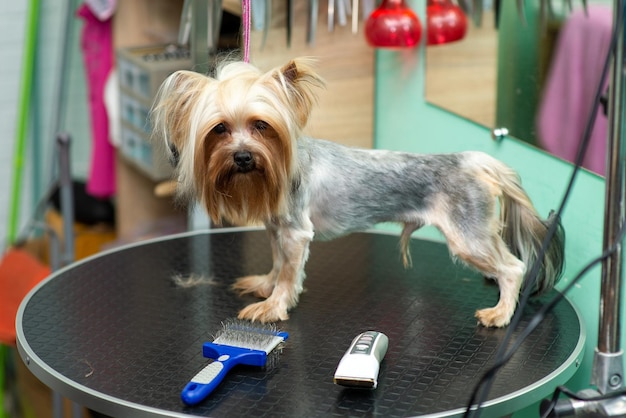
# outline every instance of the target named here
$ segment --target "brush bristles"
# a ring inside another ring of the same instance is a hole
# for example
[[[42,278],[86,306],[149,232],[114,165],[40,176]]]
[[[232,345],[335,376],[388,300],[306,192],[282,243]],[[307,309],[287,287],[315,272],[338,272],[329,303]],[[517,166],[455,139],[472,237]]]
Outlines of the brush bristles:
[[[217,344],[227,345],[256,350],[264,351],[268,354],[277,348],[284,341],[284,337],[278,336],[279,332],[274,324],[262,324],[234,319],[230,319],[222,322],[222,329],[217,333],[213,342]]]

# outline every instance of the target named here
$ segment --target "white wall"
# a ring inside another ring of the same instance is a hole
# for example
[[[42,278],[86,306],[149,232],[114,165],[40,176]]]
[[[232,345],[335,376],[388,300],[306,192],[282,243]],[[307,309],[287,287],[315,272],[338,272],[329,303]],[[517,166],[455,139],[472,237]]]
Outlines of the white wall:
[[[16,125],[19,85],[24,35],[27,4],[25,0],[0,2],[0,151],[0,201],[0,249],[4,246],[5,238],[7,234],[13,165],[14,140],[16,133]]]
[[[32,87],[33,92],[30,111],[31,123],[28,129],[22,184],[19,223],[23,226],[32,214],[36,201],[48,186],[53,172],[56,111],[64,109],[59,130],[69,132],[72,137],[72,173],[75,178],[85,178],[88,171],[90,147],[89,118],[86,103],[86,94],[84,72],[79,47],[80,31],[83,23],[73,16],[79,0],[68,0],[72,11],[69,60],[65,68],[68,75],[67,89],[57,101],[56,94],[61,68],[62,43],[64,34],[66,1],[44,1],[40,0],[35,77]],[[0,221],[0,251],[6,246],[8,233],[12,186],[15,176],[13,165],[13,157],[16,141],[18,108],[21,90],[23,51],[27,28],[28,0],[0,1],[0,151]]]

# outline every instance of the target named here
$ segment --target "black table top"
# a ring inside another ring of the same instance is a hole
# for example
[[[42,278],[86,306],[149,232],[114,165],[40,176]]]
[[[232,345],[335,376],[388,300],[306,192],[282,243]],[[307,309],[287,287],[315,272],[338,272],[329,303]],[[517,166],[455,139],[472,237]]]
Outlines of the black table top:
[[[477,274],[451,261],[444,243],[412,239],[413,269],[402,268],[397,236],[374,232],[355,234],[329,242],[312,242],[304,292],[289,319],[276,325],[290,335],[276,366],[266,369],[238,365],[203,403],[191,408],[180,401],[180,389],[209,361],[202,356],[202,343],[212,341],[223,320],[237,316],[238,310],[257,299],[239,296],[229,288],[235,278],[250,274],[265,274],[271,269],[271,250],[264,230],[217,230],[164,238],[107,252],[60,270],[35,288],[22,303],[17,320],[18,352],[33,373],[49,387],[80,404],[113,417],[184,416],[385,416],[459,416],[462,412],[476,383],[491,364],[506,330],[480,327],[473,316],[476,309],[495,305],[499,289]],[[570,378],[581,359],[585,333],[575,309],[565,299],[553,311],[498,374],[483,416],[502,416],[540,400]],[[379,330],[389,337],[389,348],[379,374],[377,390],[350,389],[332,384],[335,368],[354,337],[365,330]],[[212,279],[207,283],[191,288],[177,286],[172,277],[192,274]],[[526,310],[522,327],[547,297],[536,299]]]

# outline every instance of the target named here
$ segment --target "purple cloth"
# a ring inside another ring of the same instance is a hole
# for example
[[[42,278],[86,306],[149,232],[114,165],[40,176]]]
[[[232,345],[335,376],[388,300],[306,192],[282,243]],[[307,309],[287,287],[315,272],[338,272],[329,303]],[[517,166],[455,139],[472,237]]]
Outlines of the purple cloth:
[[[95,197],[104,198],[112,196],[115,192],[115,156],[114,148],[109,140],[109,123],[104,98],[105,85],[113,66],[112,20],[101,21],[95,16],[87,5],[83,4],[77,11],[77,15],[84,20],[81,39],[81,47],[86,71],[88,94],[88,102],[91,119],[92,147],[90,171],[87,182],[87,192]]]
[[[609,7],[593,5],[588,7],[589,17],[581,10],[574,11],[563,25],[555,49],[539,109],[537,123],[539,142],[547,151],[570,162],[574,162],[590,112],[610,43],[612,24],[612,13]],[[593,129],[586,155],[583,161],[583,167],[601,175],[605,175],[607,132],[607,119],[600,106]],[[606,92],[607,81],[603,87]]]

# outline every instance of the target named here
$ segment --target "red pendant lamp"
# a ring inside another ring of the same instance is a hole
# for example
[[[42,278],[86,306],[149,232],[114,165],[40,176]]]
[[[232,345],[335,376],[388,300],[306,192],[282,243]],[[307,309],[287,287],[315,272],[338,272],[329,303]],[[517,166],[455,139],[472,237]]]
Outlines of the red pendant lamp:
[[[404,0],[383,0],[379,7],[373,11],[366,21],[365,30],[366,39],[371,46],[379,48],[411,48],[419,45],[422,30],[420,21],[413,11],[406,5]]]
[[[465,36],[467,28],[467,19],[460,7],[452,3],[451,0],[428,0],[427,5],[427,45],[435,45],[448,43],[460,40]]]

